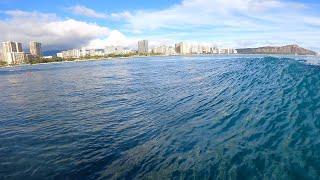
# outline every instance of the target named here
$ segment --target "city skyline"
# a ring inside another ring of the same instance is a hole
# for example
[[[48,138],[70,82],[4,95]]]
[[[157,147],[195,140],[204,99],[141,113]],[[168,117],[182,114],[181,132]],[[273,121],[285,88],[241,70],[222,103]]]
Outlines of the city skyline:
[[[86,58],[95,57],[106,58],[114,56],[124,57],[133,56],[144,56],[163,55],[167,56],[176,55],[188,55],[211,54],[237,54],[237,51],[235,49],[218,47],[214,45],[202,44],[196,44],[181,42],[174,44],[174,46],[170,45],[164,45],[149,47],[149,40],[139,40],[136,47],[132,49],[121,46],[117,46],[111,45],[112,46],[107,46],[103,49],[90,49],[85,47],[78,49],[71,49],[62,51],[57,53],[56,57],[64,59],[71,59]]]
[[[2,42],[2,53],[0,53],[0,62],[4,62],[8,65],[16,65],[30,63],[40,63],[43,59],[60,60],[70,59],[89,58],[102,58],[117,57],[143,56],[164,55],[185,55],[208,54],[237,54],[237,51],[235,49],[218,47],[214,45],[202,44],[195,44],[184,42],[180,42],[175,44],[174,46],[170,45],[163,45],[151,47],[149,45],[149,40],[139,40],[136,47],[132,49],[121,46],[106,46],[102,49],[95,49],[84,47],[78,49],[74,49],[64,50],[48,56],[43,54],[42,49],[42,43],[34,41],[30,41],[28,50],[23,49],[23,43],[19,42],[11,41]]]
[[[85,47],[95,49],[113,45],[117,46],[136,47],[136,42],[142,39],[148,39],[151,47],[166,44],[174,44],[181,41],[190,42],[213,43],[219,46],[234,48],[251,47],[270,45],[298,44],[316,51],[320,50],[318,43],[320,39],[320,14],[317,10],[320,6],[319,2],[310,0],[306,1],[260,0],[196,0],[164,1],[150,2],[142,0],[138,0],[134,5],[128,1],[115,2],[89,1],[68,2],[60,0],[52,2],[30,1],[26,2],[14,0],[14,1],[0,1],[0,41],[16,41],[26,44],[31,40],[43,43],[43,50],[62,50]]]

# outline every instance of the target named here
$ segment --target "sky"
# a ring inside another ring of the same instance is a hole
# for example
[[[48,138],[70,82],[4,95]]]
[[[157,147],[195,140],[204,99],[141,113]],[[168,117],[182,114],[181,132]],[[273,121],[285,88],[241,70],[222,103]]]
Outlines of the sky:
[[[29,41],[38,41],[42,43],[44,50],[61,50],[84,47],[91,48],[102,48],[109,45],[118,45],[133,48],[137,47],[137,40],[148,39],[151,46],[166,44],[170,45],[182,41],[193,43],[200,43],[213,44],[220,47],[239,48],[265,46],[269,45],[276,46],[291,44],[297,44],[316,51],[320,51],[320,2],[316,0],[159,0],[155,1],[147,0],[45,0],[0,0],[0,41],[21,41],[26,49]]]

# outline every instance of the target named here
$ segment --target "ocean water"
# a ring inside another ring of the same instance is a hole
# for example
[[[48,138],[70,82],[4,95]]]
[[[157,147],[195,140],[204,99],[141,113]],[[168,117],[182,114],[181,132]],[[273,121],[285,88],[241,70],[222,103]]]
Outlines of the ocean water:
[[[0,179],[320,179],[320,67],[310,64],[310,57],[221,56],[197,56],[193,57],[164,57],[121,59],[109,61],[82,62],[49,64],[0,69]],[[317,58],[312,58],[311,63],[316,64]]]

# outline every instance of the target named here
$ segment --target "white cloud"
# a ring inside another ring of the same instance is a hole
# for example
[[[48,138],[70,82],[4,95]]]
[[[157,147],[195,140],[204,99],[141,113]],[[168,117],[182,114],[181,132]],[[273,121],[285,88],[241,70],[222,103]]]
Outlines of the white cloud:
[[[128,18],[129,25],[134,29],[142,30],[143,29],[172,28],[178,28],[182,25],[186,26],[215,25],[230,27],[237,27],[246,26],[246,28],[254,28],[262,26],[256,20],[269,20],[282,18],[287,13],[291,13],[304,7],[303,4],[283,2],[279,0],[184,0],[181,4],[175,5],[167,9],[156,11],[138,11]],[[289,20],[287,19],[282,21],[285,22]]]
[[[102,49],[106,47],[107,46],[120,46],[129,48],[133,49],[137,49],[137,45],[138,41],[144,39],[148,39],[149,41],[149,46],[152,47],[162,45],[174,45],[175,42],[169,39],[160,39],[157,37],[138,38],[134,37],[128,37],[124,35],[124,34],[117,30],[112,30],[107,38],[100,38],[91,40],[86,47],[90,49]]]
[[[16,10],[12,11],[8,11],[4,12],[10,17],[5,20],[0,20],[0,41],[5,41],[9,40],[18,41],[24,43],[24,47],[26,48],[29,41],[38,41],[43,43],[44,49],[61,49],[81,47],[86,45],[93,39],[107,37],[111,31],[106,27],[100,26],[96,24],[79,21],[72,19],[63,19],[59,18],[54,14],[48,14],[36,12],[28,12]]]
[[[119,13],[111,13],[110,17],[115,20],[127,20],[131,18],[132,18],[132,14],[130,12],[126,11]]]
[[[138,40],[133,38],[129,38],[127,37],[119,31],[117,30],[112,30],[107,38],[92,39],[86,47],[92,49],[101,49],[107,46],[112,46],[110,45],[117,46],[129,47],[133,48],[135,47]]]
[[[96,11],[87,7],[79,5],[74,6],[69,8],[67,8],[73,12],[71,13],[75,13],[74,14],[88,17],[95,18],[107,18],[107,15],[103,13],[96,12]]]
[[[54,14],[21,11],[17,10],[13,11],[6,11],[8,19],[0,20],[0,40],[14,40],[26,43],[31,40],[41,41],[48,49],[59,48],[75,48],[83,46],[102,48],[108,45],[120,45],[130,47],[136,47],[136,42],[140,39],[149,39],[151,45],[167,43],[173,44],[178,41],[193,41],[213,43],[224,46],[233,47],[244,47],[266,45],[280,45],[293,43],[297,43],[307,47],[311,47],[319,49],[320,35],[320,13],[306,4],[297,3],[281,0],[182,0],[182,2],[165,9],[159,10],[151,10],[125,11],[109,14],[97,12],[84,6],[75,6],[71,8],[73,13],[84,16],[96,18],[102,18],[106,20],[117,20],[115,26],[122,27],[121,31],[130,35],[129,38],[117,30],[110,30],[106,27],[97,24],[80,21],[73,19],[63,19]]]
[[[197,40],[197,37],[202,38],[206,36],[209,41],[233,41],[235,46],[240,42],[249,42],[241,44],[248,44],[254,42],[252,39],[257,39],[264,43],[265,42],[281,44],[300,41],[309,46],[320,40],[320,33],[318,30],[320,23],[320,18],[319,14],[312,14],[308,12],[313,8],[305,4],[281,0],[183,0],[182,2],[165,9],[159,10],[143,10],[131,12],[127,19],[126,28],[131,29],[131,32],[137,32],[147,34],[156,33],[160,31],[163,34],[158,36],[167,38],[170,34],[177,34],[173,37],[177,40]],[[312,40],[311,33],[314,37]],[[294,35],[290,37],[289,34]]]
[[[92,18],[98,18],[102,19],[119,21],[120,20],[126,20],[132,17],[132,15],[129,11],[125,11],[117,13],[112,13],[110,14],[98,12],[85,6],[81,5],[77,5],[68,8],[73,14],[82,16]]]

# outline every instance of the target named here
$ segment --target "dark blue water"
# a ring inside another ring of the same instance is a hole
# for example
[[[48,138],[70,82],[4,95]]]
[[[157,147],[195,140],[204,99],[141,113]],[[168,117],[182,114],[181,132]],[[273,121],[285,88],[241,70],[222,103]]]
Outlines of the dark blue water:
[[[320,175],[320,67],[306,64],[291,58],[244,56],[227,56],[205,57],[182,57],[148,58],[121,60],[51,64],[0,69],[0,179],[180,179],[319,179]]]

